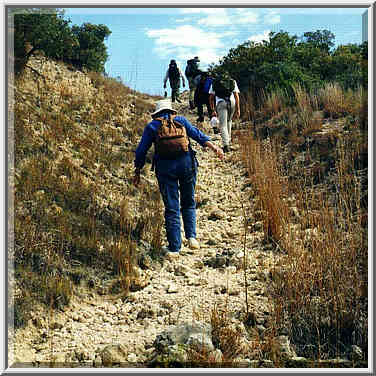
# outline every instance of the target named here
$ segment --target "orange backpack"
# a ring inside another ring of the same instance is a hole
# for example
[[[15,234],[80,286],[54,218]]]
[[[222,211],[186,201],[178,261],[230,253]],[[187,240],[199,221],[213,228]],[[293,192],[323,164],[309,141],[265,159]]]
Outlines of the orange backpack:
[[[189,150],[189,140],[184,125],[175,120],[175,116],[171,115],[169,119],[159,118],[154,119],[160,121],[161,125],[158,130],[156,139],[155,144],[155,152],[163,159],[174,159],[178,157]]]

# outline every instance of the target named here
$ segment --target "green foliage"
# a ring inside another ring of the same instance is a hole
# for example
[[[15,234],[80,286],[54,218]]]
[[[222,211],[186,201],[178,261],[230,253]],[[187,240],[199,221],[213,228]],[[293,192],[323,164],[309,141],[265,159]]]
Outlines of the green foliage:
[[[299,65],[295,62],[279,62],[277,63],[271,63],[263,64],[260,68],[257,73],[260,81],[263,82],[263,86],[267,92],[271,92],[275,88],[284,89],[289,95],[293,97],[294,95],[293,87],[296,82],[308,88],[311,88],[315,82],[314,78],[303,71]]]
[[[334,34],[327,30],[318,30],[314,32],[307,32],[303,34],[303,40],[307,45],[311,46],[316,49],[318,49],[328,54],[330,50],[334,45],[334,41],[335,37]]]
[[[70,51],[75,41],[69,26],[69,22],[65,20],[57,13],[41,13],[36,11],[27,13],[18,13],[14,14],[14,45],[15,65],[16,71],[20,71],[27,63],[29,57],[37,51],[42,51],[48,56],[55,59],[63,59]]]
[[[47,8],[47,10],[38,8],[15,8],[9,12],[9,17],[10,23],[13,27],[14,45],[15,71],[18,72],[22,71],[31,56],[37,51],[41,51],[48,57],[67,62],[81,69],[85,68],[91,71],[104,72],[104,65],[108,57],[107,50],[104,41],[112,32],[104,25],[95,25],[87,23],[80,26],[69,27],[70,21],[63,19],[63,12],[56,8]]]
[[[79,66],[83,66],[91,71],[104,72],[104,65],[108,57],[107,50],[103,42],[112,32],[104,25],[94,25],[89,23],[85,23],[81,27],[73,26],[72,29],[73,34],[78,41],[78,45],[74,47],[73,52],[72,62]]]
[[[339,46],[332,56],[332,66],[331,64],[332,71],[331,78],[332,80],[336,79],[345,89],[355,89],[362,84],[365,86],[366,81],[362,82],[367,76],[364,72],[367,72],[367,67],[363,63],[363,49],[364,47],[353,44]]]
[[[367,64],[368,46],[366,42],[361,45],[351,44],[339,46],[334,50],[334,34],[327,30],[318,30],[313,32],[305,32],[302,37],[292,36],[283,31],[277,33],[271,32],[268,39],[258,43],[248,41],[230,50],[228,54],[220,60],[219,64],[210,66],[209,70],[213,74],[227,72],[238,82],[240,91],[251,95],[255,104],[261,105],[264,98],[274,91],[280,89],[285,90],[294,100],[294,92],[293,87],[297,84],[308,90],[316,89],[332,82],[337,82],[345,89],[350,89],[354,90],[360,86],[367,86]]]

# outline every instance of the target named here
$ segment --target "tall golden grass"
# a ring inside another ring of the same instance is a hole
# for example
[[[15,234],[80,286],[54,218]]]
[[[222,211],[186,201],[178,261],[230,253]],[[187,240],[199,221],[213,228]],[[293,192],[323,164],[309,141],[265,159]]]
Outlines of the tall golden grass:
[[[16,297],[14,310],[17,320],[16,325],[25,325],[33,304],[41,303],[58,308],[69,303],[74,284],[108,272],[113,273],[119,281],[122,292],[127,293],[132,282],[137,276],[133,268],[137,266],[137,242],[142,239],[151,243],[156,249],[160,248],[162,225],[161,210],[155,210],[159,202],[158,187],[145,183],[141,185],[142,192],[136,191],[131,183],[133,172],[133,154],[132,145],[149,118],[147,114],[152,107],[152,101],[138,97],[136,93],[116,80],[94,73],[89,73],[86,84],[80,88],[84,91],[78,95],[77,86],[71,85],[66,81],[30,76],[30,71],[16,78],[14,114],[15,153],[14,196],[15,207],[14,224],[15,239],[14,250],[15,274],[20,293],[25,299],[21,300]],[[139,206],[140,216],[136,216],[134,205]],[[97,270],[91,275],[86,275],[88,270]],[[38,89],[33,82],[34,78],[38,80]]]
[[[367,268],[368,253],[367,246],[367,230],[365,214],[367,210],[366,187],[361,181],[362,171],[358,168],[364,168],[366,162],[359,163],[360,149],[364,153],[366,135],[360,131],[361,114],[359,109],[364,107],[364,90],[344,92],[338,85],[328,85],[316,96],[306,93],[299,87],[295,88],[298,116],[304,114],[301,118],[303,129],[310,128],[310,135],[315,133],[310,119],[314,109],[327,112],[335,118],[346,115],[353,116],[350,132],[335,132],[336,146],[322,155],[330,155],[335,164],[329,175],[316,185],[306,165],[281,160],[281,152],[289,148],[278,143],[278,139],[258,140],[250,134],[243,136],[240,140],[243,159],[248,169],[251,182],[255,190],[263,217],[264,231],[265,236],[278,244],[278,249],[283,251],[272,273],[272,296],[274,300],[277,329],[286,328],[300,355],[315,358],[335,357],[345,353],[351,344],[359,344],[367,355],[368,339],[367,308],[368,277]],[[292,166],[295,170],[294,179],[289,178]],[[316,157],[320,162],[320,156],[311,154],[310,163]],[[315,124],[316,132],[322,130],[322,125]],[[343,124],[347,124],[347,119],[342,119]]]

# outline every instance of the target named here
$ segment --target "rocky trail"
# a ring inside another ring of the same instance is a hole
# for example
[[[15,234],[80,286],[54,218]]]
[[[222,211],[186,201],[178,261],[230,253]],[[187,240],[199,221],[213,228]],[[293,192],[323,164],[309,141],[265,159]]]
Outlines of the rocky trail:
[[[100,295],[81,286],[64,312],[51,311],[47,317],[40,312],[34,312],[31,322],[27,327],[16,331],[13,341],[16,345],[10,353],[10,362],[26,367],[134,367],[148,367],[158,353],[158,345],[167,335],[166,329],[178,328],[195,332],[202,324],[203,332],[208,329],[208,339],[197,341],[213,354],[213,358],[220,363],[222,354],[210,336],[210,318],[213,310],[217,309],[228,312],[245,348],[251,348],[252,339],[242,320],[248,299],[248,307],[255,317],[254,327],[259,334],[267,329],[270,310],[266,282],[269,271],[276,259],[269,247],[262,244],[263,233],[261,223],[254,222],[248,193],[250,189],[239,155],[239,149],[234,131],[232,152],[225,154],[225,161],[220,161],[213,152],[203,150],[194,143],[199,165],[196,194],[197,204],[197,236],[202,248],[194,251],[184,246],[178,259],[152,263],[142,272],[146,280],[145,287],[130,294],[125,300],[111,295]],[[187,110],[186,99],[176,109],[195,124],[196,112]],[[246,367],[257,361],[249,352],[238,355],[239,361]],[[204,131],[211,136],[213,141],[221,145],[220,136],[213,134],[206,119]],[[248,289],[246,296],[243,264],[246,260]],[[183,342],[192,342],[195,337],[186,332]],[[244,214],[247,218],[247,236],[244,237]],[[156,182],[154,174],[150,173],[149,180]]]

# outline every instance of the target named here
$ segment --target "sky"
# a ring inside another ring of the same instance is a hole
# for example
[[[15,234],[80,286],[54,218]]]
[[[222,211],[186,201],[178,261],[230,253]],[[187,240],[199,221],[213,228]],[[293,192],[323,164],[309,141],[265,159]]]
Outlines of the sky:
[[[282,30],[292,35],[302,36],[304,32],[327,29],[335,34],[335,44],[362,43],[362,15],[368,8],[244,8],[179,8],[65,8],[65,18],[71,20],[71,25],[81,25],[86,22],[105,25],[111,30],[111,34],[105,42],[109,57],[104,69],[112,77],[120,77],[125,84],[138,91],[150,94],[163,94],[163,79],[171,59],[175,59],[184,72],[186,60],[196,56],[200,57],[200,68],[205,69],[212,63],[218,63],[219,59],[228,54],[229,50],[249,40],[258,42],[267,39],[270,31],[278,32]]]

